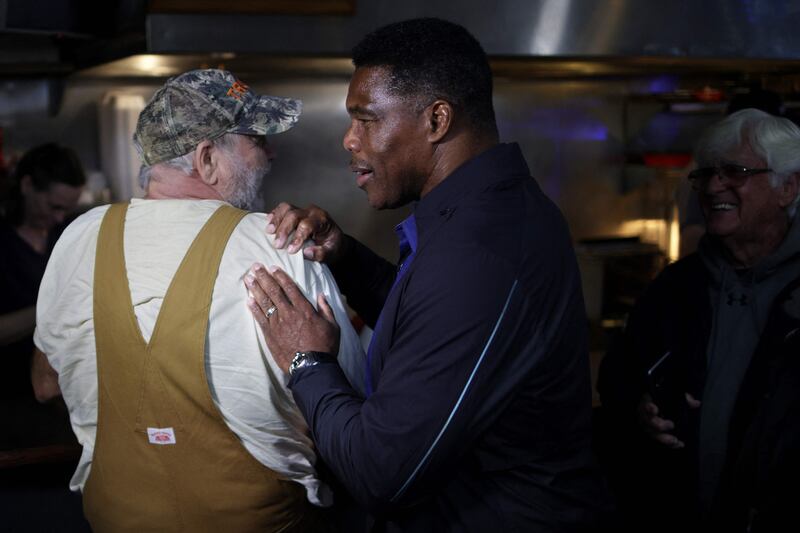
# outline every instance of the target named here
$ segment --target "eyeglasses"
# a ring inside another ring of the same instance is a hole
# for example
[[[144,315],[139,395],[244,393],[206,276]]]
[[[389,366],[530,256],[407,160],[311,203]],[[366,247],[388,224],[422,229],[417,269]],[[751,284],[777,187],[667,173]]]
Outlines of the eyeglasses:
[[[695,190],[700,190],[705,188],[708,182],[713,176],[718,175],[724,185],[728,185],[734,187],[742,187],[749,177],[761,173],[772,172],[772,169],[766,168],[750,168],[735,164],[726,163],[716,166],[699,168],[689,173],[688,178]]]

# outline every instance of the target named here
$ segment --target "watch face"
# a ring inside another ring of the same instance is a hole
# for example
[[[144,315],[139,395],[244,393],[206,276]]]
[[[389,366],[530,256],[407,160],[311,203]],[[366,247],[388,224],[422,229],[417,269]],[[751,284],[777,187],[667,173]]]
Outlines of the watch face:
[[[320,356],[321,352],[296,352],[295,356],[290,364],[289,370],[290,376],[298,369],[309,366],[313,366],[321,362],[322,358]]]
[[[302,366],[306,360],[306,353],[297,352],[290,365],[289,370],[290,375],[294,373],[296,370]]]

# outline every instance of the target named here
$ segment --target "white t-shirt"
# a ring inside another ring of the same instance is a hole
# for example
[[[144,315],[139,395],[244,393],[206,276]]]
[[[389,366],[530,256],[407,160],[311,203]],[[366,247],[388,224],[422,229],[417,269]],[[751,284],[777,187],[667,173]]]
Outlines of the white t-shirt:
[[[246,305],[248,293],[242,279],[255,262],[283,268],[315,306],[318,293],[324,293],[341,328],[340,364],[357,389],[361,385],[364,355],[358,337],[351,326],[331,273],[321,264],[304,260],[301,253],[291,255],[272,246],[273,237],[265,235],[265,215],[252,213],[245,216],[234,230],[224,252],[213,292],[205,350],[207,374],[212,397],[228,427],[240,438],[246,450],[265,466],[305,486],[310,503],[329,506],[332,501],[330,490],[316,478],[313,444],[305,422],[286,386],[288,378],[274,363],[259,328]],[[42,280],[37,305],[37,327],[33,339],[57,373],[72,427],[84,451],[70,485],[73,490],[82,489],[91,468],[97,421],[96,351],[93,318],[93,279],[97,239],[100,225],[108,206],[101,206],[82,215],[65,230],[54,249]],[[183,257],[202,226],[223,202],[212,200],[133,200],[127,212],[124,235],[125,261],[134,310],[145,341],[150,338],[165,293]]]

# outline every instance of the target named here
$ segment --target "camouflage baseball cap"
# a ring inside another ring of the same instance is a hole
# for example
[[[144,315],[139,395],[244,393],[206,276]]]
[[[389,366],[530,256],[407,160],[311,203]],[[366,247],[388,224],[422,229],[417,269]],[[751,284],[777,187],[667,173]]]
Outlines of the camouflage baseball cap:
[[[251,135],[264,135],[281,133],[291,128],[297,121],[302,109],[302,101],[255,94],[244,84],[227,71],[215,69],[190,71],[170,79],[155,94],[139,116],[133,139],[142,160],[147,166],[172,159],[191,152],[202,140],[213,140],[227,133]]]

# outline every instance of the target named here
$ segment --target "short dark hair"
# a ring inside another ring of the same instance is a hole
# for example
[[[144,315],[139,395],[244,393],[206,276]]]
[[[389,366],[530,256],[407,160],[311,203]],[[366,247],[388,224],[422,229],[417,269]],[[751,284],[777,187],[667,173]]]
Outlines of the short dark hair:
[[[52,183],[61,183],[76,187],[84,185],[86,181],[85,175],[79,159],[72,149],[53,143],[48,143],[36,147],[26,152],[16,166],[14,174],[15,181],[19,182],[25,175],[30,175],[34,188],[40,191],[47,190]]]
[[[76,154],[72,149],[53,143],[47,143],[31,149],[24,154],[15,167],[9,196],[5,202],[5,215],[9,222],[14,225],[21,223],[24,215],[24,204],[21,191],[21,181],[26,174],[31,177],[33,187],[38,191],[47,191],[52,183],[61,183],[75,187],[83,186],[86,182],[84,170]]]
[[[438,98],[444,99],[465,112],[475,127],[482,131],[496,133],[495,115],[492,103],[492,75],[486,54],[478,41],[462,26],[437,18],[419,18],[386,25],[365,36],[351,51],[354,67],[388,67],[392,84],[390,90],[402,96],[423,97],[425,106]]]

